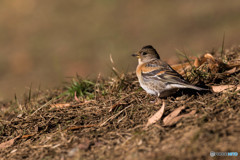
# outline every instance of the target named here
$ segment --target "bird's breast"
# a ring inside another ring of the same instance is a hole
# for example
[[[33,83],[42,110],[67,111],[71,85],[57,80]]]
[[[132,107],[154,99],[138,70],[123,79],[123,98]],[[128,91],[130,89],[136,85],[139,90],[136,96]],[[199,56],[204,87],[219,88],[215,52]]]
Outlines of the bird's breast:
[[[139,64],[136,69],[136,74],[139,80],[139,81],[143,78],[141,77],[142,75],[141,76],[142,72],[142,68],[143,64]]]

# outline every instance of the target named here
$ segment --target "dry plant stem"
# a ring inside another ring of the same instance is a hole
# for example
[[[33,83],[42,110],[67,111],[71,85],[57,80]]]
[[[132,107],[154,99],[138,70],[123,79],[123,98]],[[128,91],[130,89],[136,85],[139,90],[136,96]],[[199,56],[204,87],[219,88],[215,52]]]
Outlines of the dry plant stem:
[[[118,106],[122,104],[128,104],[126,103],[120,102],[123,100],[130,96],[131,96],[137,93],[138,92],[133,92],[123,97],[119,100],[118,101],[118,102],[111,106],[109,110],[109,112],[111,112]],[[135,100],[131,101],[130,103],[134,101]]]
[[[97,101],[93,100],[90,100],[88,101],[84,101],[84,102],[73,105],[69,106],[70,107],[77,107],[87,104],[89,104]]]
[[[89,125],[75,126],[70,127],[65,130],[75,130],[83,128],[97,127],[100,125],[96,124],[89,124]]]
[[[118,116],[127,109],[131,107],[133,105],[130,105],[128,106],[114,115],[110,117],[103,122],[99,125],[101,127],[105,125],[106,125],[106,123],[110,121],[111,120],[112,120]]]
[[[58,98],[54,98],[52,99],[43,105],[33,112],[30,116],[34,115],[34,114],[43,108],[47,106],[53,102],[55,102],[53,101],[57,99]]]
[[[74,95],[74,99],[78,102],[80,102],[80,100],[77,96],[77,92],[75,90]]]

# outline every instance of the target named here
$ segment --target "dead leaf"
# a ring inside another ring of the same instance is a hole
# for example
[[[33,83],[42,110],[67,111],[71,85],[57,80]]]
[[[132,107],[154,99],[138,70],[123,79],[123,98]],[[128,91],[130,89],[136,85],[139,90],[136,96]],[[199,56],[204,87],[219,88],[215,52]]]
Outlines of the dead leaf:
[[[169,121],[167,121],[169,122],[163,125],[165,126],[171,126],[175,124],[183,118],[189,117],[194,115],[196,112],[196,110],[191,111],[190,113],[178,116],[174,118]]]
[[[204,63],[208,61],[212,62],[211,63],[215,62],[215,58],[209,53],[207,53],[205,54],[199,58],[196,58],[194,62],[194,66],[198,68],[199,67]]]
[[[216,92],[221,92],[231,89],[235,89],[236,87],[236,91],[240,90],[240,85],[234,86],[236,85],[221,85],[219,86],[211,86],[213,91]]]
[[[230,75],[236,72],[237,68],[236,70],[236,67],[233,68],[224,72],[223,74],[228,75]]]
[[[207,53],[205,55],[204,53],[204,58],[209,59],[213,61],[217,60],[211,55],[213,54]]]
[[[21,138],[21,136],[18,136],[12,139],[7,141],[0,144],[0,149],[4,149],[9,147],[12,146],[17,139]]]
[[[60,104],[51,104],[50,106],[53,108],[61,108],[70,107],[72,105],[69,103],[62,103],[64,104],[58,103]]]
[[[240,59],[234,59],[234,60],[227,62],[228,66],[231,68],[235,67],[239,67],[240,65]]]
[[[146,126],[147,127],[150,125],[155,123],[159,120],[160,120],[164,112],[165,105],[165,101],[163,101],[162,107],[151,117],[149,118],[147,123]]]
[[[163,123],[166,124],[167,124],[174,118],[179,115],[179,114],[185,107],[186,106],[182,106],[176,109],[172,112],[166,117],[163,119]]]
[[[185,71],[191,69],[192,65],[192,63],[187,62],[185,63],[179,64],[171,65],[172,68],[180,74],[183,75],[185,74]]]
[[[199,59],[200,58],[195,58],[194,63],[194,65],[197,69],[201,64],[201,63]]]
[[[240,69],[240,63],[236,61],[232,62],[228,62],[228,64],[223,63],[222,61],[215,58],[212,54],[208,53],[205,54],[200,57],[194,59],[194,62],[189,62],[181,64],[178,64],[172,65],[172,68],[178,72],[179,74],[183,75],[189,70],[194,66],[197,68],[199,68],[203,71],[211,70],[211,73],[219,73],[219,71],[221,68],[228,69],[230,69],[222,74],[229,75],[239,71]],[[207,65],[202,65],[205,64]]]

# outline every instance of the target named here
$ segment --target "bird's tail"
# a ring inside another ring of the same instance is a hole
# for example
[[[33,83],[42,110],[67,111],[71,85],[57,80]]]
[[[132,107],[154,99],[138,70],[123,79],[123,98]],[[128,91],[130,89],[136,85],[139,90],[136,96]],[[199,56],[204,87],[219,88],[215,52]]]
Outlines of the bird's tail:
[[[208,89],[199,87],[192,85],[186,85],[186,88],[194,89],[195,90],[204,91],[205,90],[206,91],[210,89]]]

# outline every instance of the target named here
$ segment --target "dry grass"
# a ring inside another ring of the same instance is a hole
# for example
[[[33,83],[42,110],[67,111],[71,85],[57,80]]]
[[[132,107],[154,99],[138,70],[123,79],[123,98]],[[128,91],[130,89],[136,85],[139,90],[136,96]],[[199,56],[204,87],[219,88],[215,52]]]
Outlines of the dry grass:
[[[210,151],[239,152],[240,144],[240,116],[239,105],[240,97],[238,91],[230,91],[222,93],[198,93],[187,90],[178,92],[176,95],[166,98],[166,105],[163,118],[179,107],[185,106],[180,114],[190,113],[194,109],[197,113],[193,116],[183,118],[175,124],[170,126],[164,126],[162,121],[157,122],[146,129],[145,126],[149,118],[160,108],[161,104],[157,105],[150,102],[156,98],[148,95],[140,88],[134,73],[120,75],[106,80],[98,78],[95,82],[94,96],[87,100],[63,94],[68,90],[63,87],[55,90],[40,91],[30,96],[26,96],[24,103],[21,103],[16,100],[8,103],[1,103],[0,124],[0,142],[2,143],[19,136],[10,146],[0,150],[0,159],[115,159],[211,159],[209,155]],[[238,71],[230,75],[222,75],[223,70],[214,74],[209,72],[209,70],[205,70],[207,74],[211,74],[206,79],[197,72],[190,74],[196,76],[195,78],[187,77],[199,85],[200,81],[208,86],[220,84],[239,84],[240,74]],[[239,60],[240,50],[239,46],[225,51],[224,55],[227,62],[234,60]],[[221,53],[215,52],[214,57],[219,58]],[[69,104],[64,107],[58,104]]]

